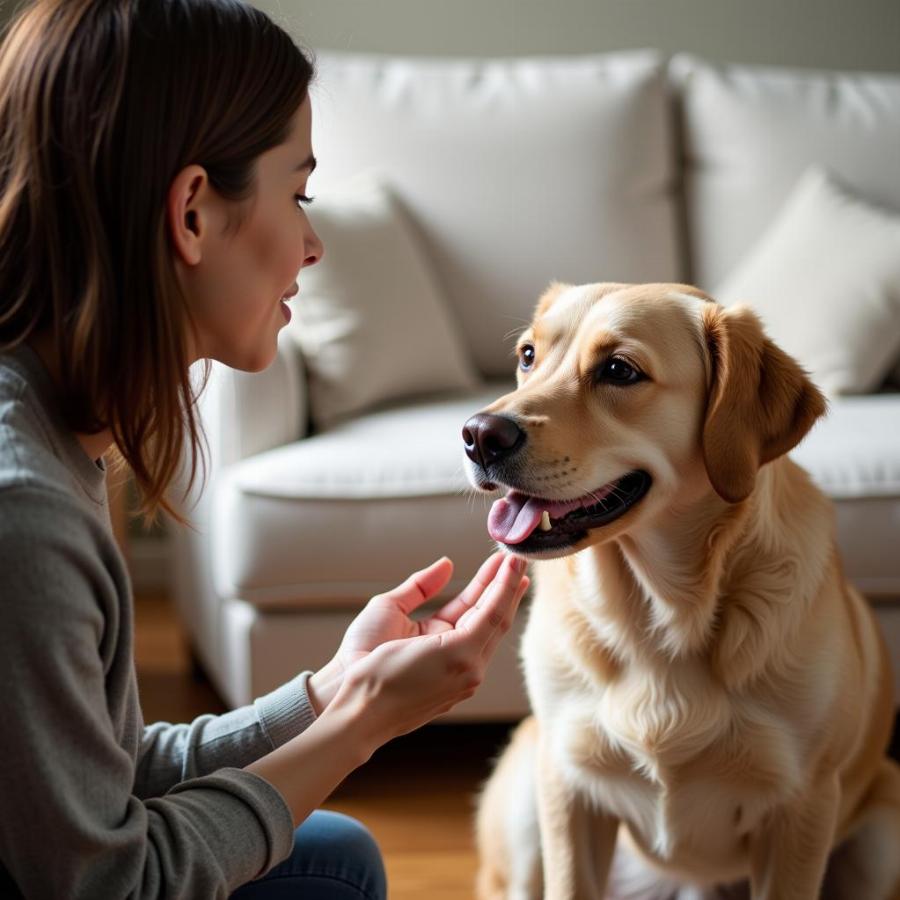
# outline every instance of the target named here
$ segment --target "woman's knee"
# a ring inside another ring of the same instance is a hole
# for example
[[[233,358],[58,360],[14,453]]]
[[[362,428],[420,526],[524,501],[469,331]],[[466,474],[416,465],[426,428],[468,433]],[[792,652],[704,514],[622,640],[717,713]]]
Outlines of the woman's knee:
[[[349,860],[358,862],[360,866],[383,871],[383,863],[380,848],[369,830],[359,821],[345,814],[318,809],[296,829],[294,843],[295,851],[299,850],[308,859],[315,859],[320,865],[330,865]]]
[[[349,816],[328,811],[316,811],[295,830],[292,854],[260,879],[239,890],[233,897],[243,900],[296,896],[311,900],[386,900],[387,894],[385,873],[380,850],[374,838],[365,826]]]

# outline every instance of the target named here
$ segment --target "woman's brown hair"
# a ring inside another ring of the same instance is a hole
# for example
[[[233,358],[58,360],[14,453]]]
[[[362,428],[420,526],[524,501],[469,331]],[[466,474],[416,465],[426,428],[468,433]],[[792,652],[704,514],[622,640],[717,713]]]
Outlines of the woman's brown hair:
[[[166,198],[174,176],[189,163],[205,168],[213,188],[236,204],[253,195],[255,158],[286,139],[294,113],[305,98],[314,69],[307,55],[263,13],[238,0],[35,0],[14,19],[0,49],[0,351],[52,332],[60,364],[61,402],[68,426],[77,433],[94,433],[110,427],[117,449],[130,467],[143,496],[143,511],[151,515],[161,507],[178,516],[165,493],[183,459],[189,459],[188,486],[194,482],[203,448],[188,360],[189,315],[176,278],[165,215]]]

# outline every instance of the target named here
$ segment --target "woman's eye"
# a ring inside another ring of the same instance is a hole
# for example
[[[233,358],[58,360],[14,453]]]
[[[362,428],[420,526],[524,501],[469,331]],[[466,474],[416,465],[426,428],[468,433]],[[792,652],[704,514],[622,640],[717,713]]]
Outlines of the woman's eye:
[[[528,371],[533,367],[535,359],[535,350],[533,346],[528,343],[519,349],[519,366],[524,371]]]
[[[304,194],[295,194],[295,201],[299,207],[311,204],[315,198]]]
[[[610,357],[603,365],[598,373],[598,379],[604,381],[620,385],[632,384],[642,379],[643,377],[642,373],[623,359],[616,357]]]

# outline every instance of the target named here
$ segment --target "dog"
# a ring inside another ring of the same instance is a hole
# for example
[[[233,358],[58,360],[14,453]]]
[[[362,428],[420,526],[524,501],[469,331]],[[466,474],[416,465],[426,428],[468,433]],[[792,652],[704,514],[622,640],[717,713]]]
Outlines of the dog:
[[[477,490],[503,492],[489,511],[488,532],[504,549],[533,561],[535,589],[520,651],[532,713],[514,733],[479,798],[476,827],[479,862],[476,890],[479,900],[660,900],[698,898],[897,900],[900,896],[900,768],[886,753],[895,713],[888,656],[872,613],[841,571],[831,503],[787,455],[826,410],[826,401],[799,365],[768,338],[757,316],[747,307],[724,308],[694,286],[606,284],[552,286],[541,296],[531,325],[518,339],[518,387],[470,419],[463,428],[468,478]]]

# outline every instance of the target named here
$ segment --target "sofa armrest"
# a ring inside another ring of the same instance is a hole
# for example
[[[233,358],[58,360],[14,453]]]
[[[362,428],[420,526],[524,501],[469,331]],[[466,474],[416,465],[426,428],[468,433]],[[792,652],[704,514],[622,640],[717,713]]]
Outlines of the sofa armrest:
[[[236,694],[229,687],[237,677],[235,658],[226,649],[222,620],[222,599],[216,591],[211,564],[210,540],[213,522],[215,484],[222,470],[250,456],[298,440],[306,435],[308,408],[306,382],[301,356],[295,344],[282,333],[276,358],[264,372],[248,374],[214,363],[207,383],[198,400],[198,409],[208,448],[205,471],[199,468],[188,492],[190,448],[185,448],[185,457],[174,481],[171,499],[188,522],[183,525],[171,520],[172,592],[195,651],[219,689],[232,699]]]
[[[209,447],[209,472],[212,476],[217,470],[261,452],[298,440],[307,434],[308,396],[304,369],[296,344],[281,332],[276,358],[268,368],[258,373],[238,372],[219,363],[213,363],[209,380],[199,400],[199,407]]]

